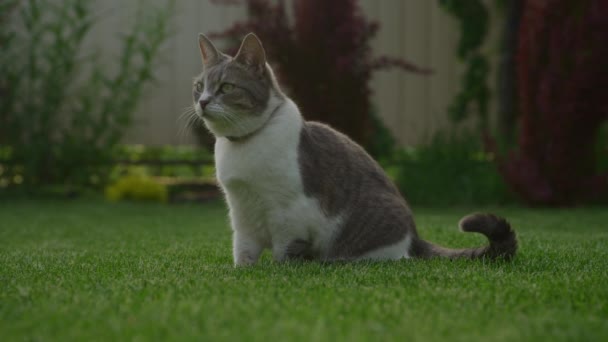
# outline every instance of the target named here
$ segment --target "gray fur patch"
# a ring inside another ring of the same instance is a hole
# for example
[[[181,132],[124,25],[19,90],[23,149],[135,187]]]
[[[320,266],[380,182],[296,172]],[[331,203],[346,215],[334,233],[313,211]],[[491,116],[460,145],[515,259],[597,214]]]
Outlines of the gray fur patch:
[[[312,122],[305,122],[301,132],[299,150],[299,163],[306,195],[317,199],[326,215],[330,217],[340,214],[346,218],[330,247],[329,259],[350,259],[355,258],[375,249],[393,244],[401,240],[408,234],[416,235],[414,223],[410,210],[397,189],[378,164],[359,146],[342,134],[323,124]]]

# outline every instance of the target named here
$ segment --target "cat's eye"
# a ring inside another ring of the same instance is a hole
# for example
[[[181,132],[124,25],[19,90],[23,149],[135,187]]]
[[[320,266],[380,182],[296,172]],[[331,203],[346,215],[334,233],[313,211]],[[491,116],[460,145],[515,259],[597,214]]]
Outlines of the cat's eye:
[[[200,93],[201,92],[203,91],[204,87],[203,83],[201,82],[197,82],[195,85],[196,91]]]
[[[220,88],[220,91],[223,93],[228,93],[234,90],[235,86],[233,84],[227,83],[223,83]]]

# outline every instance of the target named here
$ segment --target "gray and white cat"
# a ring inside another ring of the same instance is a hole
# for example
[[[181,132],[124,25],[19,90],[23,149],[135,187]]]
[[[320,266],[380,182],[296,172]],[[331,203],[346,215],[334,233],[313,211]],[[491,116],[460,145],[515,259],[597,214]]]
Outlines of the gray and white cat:
[[[515,233],[504,219],[488,214],[473,214],[460,220],[460,227],[463,231],[483,233],[491,242],[485,247],[458,250],[440,247],[423,240],[418,236],[411,211],[397,189],[378,164],[359,146],[344,135],[321,123],[305,121],[295,103],[282,92],[267,61],[262,44],[254,34],[246,35],[235,58],[219,52],[209,39],[201,34],[198,39],[203,62],[203,73],[195,79],[193,94],[195,111],[216,138],[215,155],[217,177],[226,197],[233,234],[233,255],[235,265],[254,265],[264,249],[271,248],[274,260],[311,259],[326,261],[371,259],[382,260],[418,257],[510,258],[515,255],[517,244]]]

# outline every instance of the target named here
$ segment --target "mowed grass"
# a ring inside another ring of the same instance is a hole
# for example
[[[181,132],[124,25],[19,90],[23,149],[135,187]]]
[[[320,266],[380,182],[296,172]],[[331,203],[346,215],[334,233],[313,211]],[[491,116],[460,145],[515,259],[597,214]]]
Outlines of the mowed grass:
[[[510,263],[501,262],[430,260],[405,260],[393,262],[338,264],[301,263],[275,264],[267,253],[255,267],[235,269],[232,265],[230,233],[226,220],[226,209],[221,202],[205,205],[168,205],[121,203],[113,204],[100,201],[54,202],[21,201],[0,203],[0,340],[194,340],[303,341],[440,340],[445,339],[462,341],[563,340],[599,341],[608,339],[608,209],[537,210],[512,208],[484,208],[508,217],[518,232],[521,245],[519,256]],[[414,209],[421,236],[452,247],[476,246],[485,242],[481,236],[457,232],[456,222],[472,208]]]

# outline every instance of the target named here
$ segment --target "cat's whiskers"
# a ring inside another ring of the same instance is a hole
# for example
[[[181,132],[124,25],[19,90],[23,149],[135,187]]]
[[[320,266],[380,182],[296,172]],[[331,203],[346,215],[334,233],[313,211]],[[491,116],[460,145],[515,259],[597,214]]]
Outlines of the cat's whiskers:
[[[190,106],[185,108],[184,109],[176,121],[179,123],[178,138],[183,138],[186,132],[185,132],[188,127],[188,122],[194,107]],[[184,125],[183,121],[185,120],[187,121]]]
[[[197,114],[194,106],[189,106],[184,109],[182,113],[176,121],[185,123],[181,124],[178,132],[178,136],[180,139],[189,137],[191,133],[192,129],[191,128],[197,127],[194,125],[199,124],[200,126],[200,119]]]

